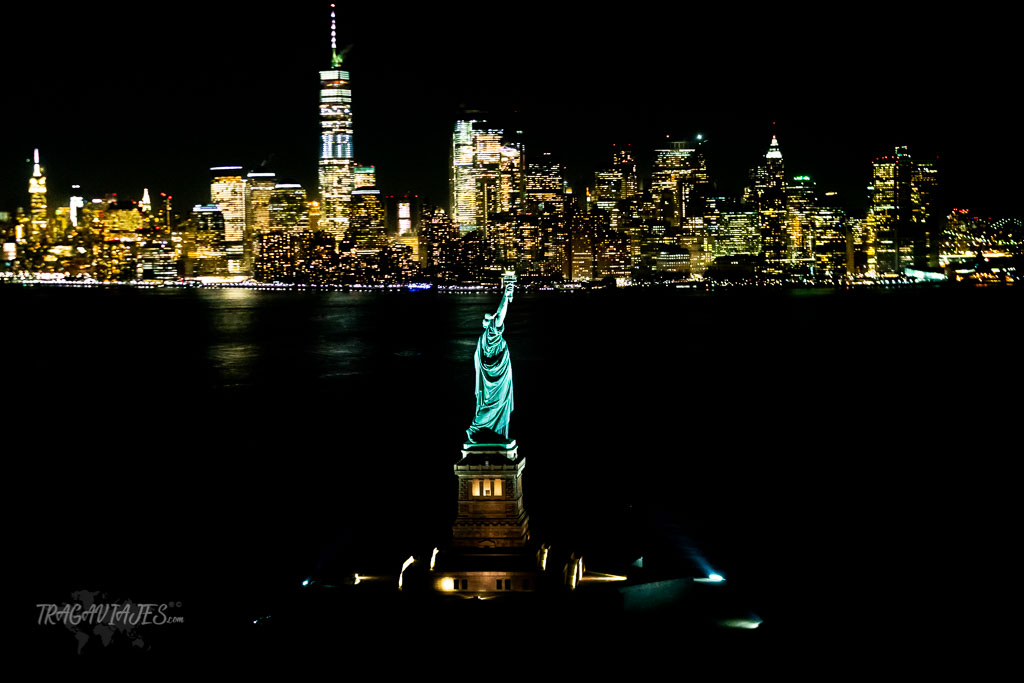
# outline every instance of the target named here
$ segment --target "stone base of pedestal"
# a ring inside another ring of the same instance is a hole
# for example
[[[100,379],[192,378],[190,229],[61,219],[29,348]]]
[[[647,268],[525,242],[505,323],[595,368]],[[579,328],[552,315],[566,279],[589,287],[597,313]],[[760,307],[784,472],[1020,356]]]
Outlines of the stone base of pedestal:
[[[545,579],[541,564],[541,553],[529,547],[483,549],[453,547],[438,554],[433,568],[428,574],[428,585],[432,591],[466,597],[495,597],[502,595],[527,592],[532,593],[545,587]]]
[[[512,442],[506,445],[490,444],[469,444],[463,449],[460,461],[453,466],[458,480],[458,509],[453,528],[452,546],[468,548],[510,548],[523,547],[529,538],[528,517],[523,502],[522,475],[525,465],[525,458],[519,456],[516,444]]]

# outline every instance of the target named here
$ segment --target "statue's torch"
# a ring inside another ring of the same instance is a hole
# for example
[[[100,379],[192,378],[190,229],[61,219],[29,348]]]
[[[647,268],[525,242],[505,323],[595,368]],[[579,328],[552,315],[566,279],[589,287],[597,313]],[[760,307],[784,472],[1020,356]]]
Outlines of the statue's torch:
[[[510,301],[511,301],[515,283],[516,283],[517,279],[515,272],[512,270],[506,270],[502,279],[504,286],[504,288]]]

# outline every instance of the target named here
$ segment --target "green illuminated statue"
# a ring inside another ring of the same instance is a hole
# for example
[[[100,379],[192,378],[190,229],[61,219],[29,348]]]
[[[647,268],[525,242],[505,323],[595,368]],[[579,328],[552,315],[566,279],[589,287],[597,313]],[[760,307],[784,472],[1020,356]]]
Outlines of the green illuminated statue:
[[[510,274],[505,277],[505,288],[496,312],[492,315],[486,313],[482,322],[484,331],[479,338],[474,356],[474,363],[476,371],[476,412],[473,422],[467,430],[467,445],[496,444],[507,445],[513,442],[508,438],[510,415],[514,407],[511,364],[509,350],[503,338],[505,316],[508,305],[512,300],[515,278]]]

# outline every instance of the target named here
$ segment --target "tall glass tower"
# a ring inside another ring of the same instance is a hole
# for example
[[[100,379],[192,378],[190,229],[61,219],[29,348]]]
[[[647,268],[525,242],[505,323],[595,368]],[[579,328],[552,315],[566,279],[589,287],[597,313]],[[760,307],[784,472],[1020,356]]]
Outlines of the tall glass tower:
[[[788,255],[788,247],[785,221],[786,215],[786,186],[784,176],[784,161],[777,138],[773,135],[768,150],[765,154],[765,162],[757,171],[758,210],[763,253],[765,258],[765,268],[768,273],[781,274]]]
[[[449,188],[450,192],[450,214],[463,233],[479,229],[487,229],[493,215],[510,211],[518,200],[521,188],[523,150],[520,143],[504,144],[505,135],[503,129],[492,127],[484,120],[458,120],[454,125],[450,158]]]
[[[893,275],[902,273],[906,267],[923,268],[937,264],[936,237],[938,231],[932,220],[932,202],[937,189],[937,168],[935,162],[913,160],[907,146],[898,146],[893,155],[879,158],[874,161],[871,191],[871,207],[866,220],[872,230],[873,252],[868,250],[869,268],[873,263],[875,272],[880,275]]]
[[[321,201],[320,228],[334,235],[337,240],[343,237],[348,228],[352,192],[354,188],[354,160],[352,138],[351,94],[348,71],[340,70],[345,51],[337,52],[336,14],[332,3],[331,25],[332,69],[320,71],[320,101],[321,149],[319,163],[319,185]]]
[[[476,228],[476,170],[474,166],[474,135],[473,128],[475,120],[458,120],[454,126],[450,168],[450,191],[449,214],[464,233]]]

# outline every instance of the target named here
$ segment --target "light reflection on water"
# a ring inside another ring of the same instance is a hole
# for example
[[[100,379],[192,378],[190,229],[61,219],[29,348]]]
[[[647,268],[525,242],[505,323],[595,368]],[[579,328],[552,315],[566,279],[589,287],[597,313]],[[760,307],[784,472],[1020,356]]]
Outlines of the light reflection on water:
[[[200,291],[198,298],[202,303],[207,324],[206,357],[221,385],[230,387],[292,378],[306,381],[363,374],[388,369],[389,363],[428,357],[448,364],[471,359],[483,314],[497,306],[494,294],[478,294],[453,297],[438,297],[427,294],[396,294],[330,292],[318,293],[267,292],[238,289]]]
[[[248,289],[226,289],[201,292],[200,299],[206,304],[210,319],[212,336],[225,340],[211,342],[208,347],[207,356],[212,366],[219,375],[224,386],[239,386],[247,383],[254,364],[261,354],[261,345],[252,339],[253,320],[260,310],[258,293]]]
[[[246,383],[254,363],[260,354],[259,346],[255,344],[220,344],[211,346],[208,351],[208,358],[215,369],[219,372],[222,384],[226,386],[237,386]]]

